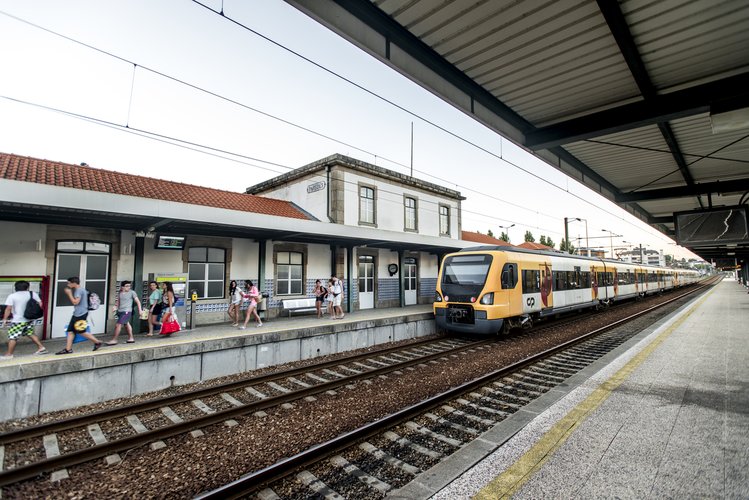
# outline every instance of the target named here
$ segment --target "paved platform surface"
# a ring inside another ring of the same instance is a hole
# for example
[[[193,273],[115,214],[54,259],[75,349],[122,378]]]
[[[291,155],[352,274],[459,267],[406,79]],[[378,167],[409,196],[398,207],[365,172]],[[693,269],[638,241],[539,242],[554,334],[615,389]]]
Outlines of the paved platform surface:
[[[269,334],[329,327],[338,329],[363,322],[373,321],[431,312],[433,307],[429,304],[394,308],[364,310],[345,314],[343,319],[332,319],[327,314],[318,319],[314,313],[296,314],[290,318],[285,316],[266,320],[261,328],[256,328],[253,319],[248,324],[246,330],[240,330],[236,327],[230,326],[230,320],[222,324],[199,326],[192,330],[185,330],[168,337],[158,336],[148,337],[143,333],[134,334],[136,343],[126,345],[127,335],[124,329],[120,333],[118,346],[106,346],[96,352],[92,352],[93,344],[87,340],[73,345],[74,355],[57,356],[54,354],[65,347],[65,338],[45,339],[43,343],[49,354],[37,356],[33,354],[37,347],[28,338],[20,338],[12,360],[0,361],[0,365],[9,364],[30,363],[42,360],[46,361],[83,355],[95,355],[108,352],[133,350],[198,342],[205,340],[227,339],[260,334]],[[7,353],[7,328],[0,330],[0,355]],[[96,336],[105,343],[112,340],[113,330]]]
[[[522,425],[506,430],[505,443],[436,492],[426,486],[399,493],[398,497],[446,499],[551,498],[749,498],[749,293],[734,280],[726,280],[636,338],[613,359],[608,359],[575,388]],[[435,471],[434,477],[448,473]]]

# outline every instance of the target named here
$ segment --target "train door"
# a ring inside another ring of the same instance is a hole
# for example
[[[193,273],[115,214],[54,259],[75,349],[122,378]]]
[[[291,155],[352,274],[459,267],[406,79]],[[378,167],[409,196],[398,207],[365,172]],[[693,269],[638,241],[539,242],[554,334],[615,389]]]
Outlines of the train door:
[[[572,295],[572,300],[574,304],[579,304],[584,302],[588,302],[588,300],[584,300],[583,295],[581,268],[580,266],[574,266],[573,278],[572,287],[573,292]]]
[[[606,288],[605,283],[601,278],[605,277],[604,272],[604,268],[595,266],[591,266],[591,292],[592,300],[599,300],[603,301],[607,300]]]
[[[552,272],[550,267],[547,263],[539,266],[540,279],[541,283],[541,293],[540,295],[542,304],[542,308],[553,308],[552,277]]]
[[[358,283],[359,309],[369,309],[374,308],[374,289],[375,269],[374,257],[369,255],[360,255],[358,258]]]
[[[105,332],[106,324],[107,299],[106,295],[108,274],[110,245],[106,243],[82,242],[58,242],[56,259],[51,338],[65,337],[68,323],[73,314],[73,306],[65,293],[67,278],[76,276],[80,278],[81,287],[98,294],[102,302],[103,306],[96,310],[89,312],[88,321],[92,333],[100,334]]]
[[[403,271],[404,275],[404,305],[413,305],[417,304],[417,262],[415,258],[405,258],[404,261]]]

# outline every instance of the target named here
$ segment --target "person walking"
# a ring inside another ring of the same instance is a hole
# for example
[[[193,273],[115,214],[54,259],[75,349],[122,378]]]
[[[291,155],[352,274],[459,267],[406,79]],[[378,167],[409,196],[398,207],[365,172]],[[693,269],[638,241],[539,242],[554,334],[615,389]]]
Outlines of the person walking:
[[[93,352],[102,347],[103,343],[95,338],[92,334],[86,331],[87,326],[88,306],[88,291],[80,286],[80,281],[79,277],[71,277],[67,279],[67,285],[65,289],[65,293],[74,307],[73,314],[67,328],[67,332],[66,347],[55,354],[60,355],[73,353],[72,346],[76,334],[80,335],[94,343]]]
[[[261,327],[263,324],[256,310],[258,301],[261,300],[260,293],[257,287],[253,285],[252,281],[247,280],[245,285],[246,289],[244,296],[248,301],[248,307],[246,311],[245,320],[242,326],[238,327],[241,329],[245,329],[252,315],[256,318],[256,327]]]
[[[162,320],[164,314],[168,312],[172,315],[174,315],[175,294],[174,293],[173,286],[171,282],[163,282],[162,285]]]
[[[132,290],[130,281],[122,281],[120,287],[120,291],[117,296],[116,303],[113,309],[116,312],[117,320],[114,331],[114,335],[111,341],[107,342],[107,345],[117,345],[120,332],[124,324],[128,335],[128,339],[125,343],[134,343],[133,331],[130,322],[132,315],[133,307],[133,303],[137,304],[139,318],[142,309],[140,301],[136,293]]]
[[[161,314],[162,304],[162,292],[158,287],[158,283],[152,280],[149,284],[150,293],[149,298],[148,332],[145,336],[153,336],[155,324],[157,323]]]
[[[334,314],[334,301],[333,290],[333,283],[332,279],[329,279],[327,284],[326,303],[326,307],[330,318],[335,319]]]
[[[236,280],[231,280],[229,288],[230,303],[228,310],[228,314],[232,321],[231,326],[238,326],[240,315],[240,311],[243,295],[240,287],[237,286]]]
[[[318,318],[323,318],[323,311],[322,306],[326,296],[327,296],[327,289],[322,286],[321,280],[317,279],[315,283],[315,288],[313,289],[313,293],[315,296],[315,304]]]
[[[343,294],[343,285],[341,281],[336,276],[332,276],[331,279],[333,283],[333,289],[332,287],[333,297],[333,319],[343,319],[345,315],[344,314],[341,307]]]
[[[46,354],[48,352],[34,332],[33,320],[25,318],[24,314],[29,300],[35,300],[41,308],[42,303],[38,293],[29,291],[30,285],[28,281],[22,280],[16,282],[14,286],[15,292],[9,295],[5,302],[6,307],[4,313],[2,321],[2,327],[5,327],[8,320],[12,313],[11,325],[8,330],[8,349],[6,354],[0,357],[0,360],[8,360],[13,359],[18,338],[27,335],[38,348],[34,353],[36,355]]]

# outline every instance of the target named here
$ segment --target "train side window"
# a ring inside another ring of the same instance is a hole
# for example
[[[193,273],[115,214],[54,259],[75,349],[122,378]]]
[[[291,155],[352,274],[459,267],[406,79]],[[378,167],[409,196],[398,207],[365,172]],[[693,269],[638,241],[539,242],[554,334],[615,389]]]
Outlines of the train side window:
[[[501,289],[512,289],[516,286],[518,279],[517,264],[507,263],[503,267],[501,278]]]
[[[540,272],[533,270],[522,270],[522,293],[536,293],[540,291]]]

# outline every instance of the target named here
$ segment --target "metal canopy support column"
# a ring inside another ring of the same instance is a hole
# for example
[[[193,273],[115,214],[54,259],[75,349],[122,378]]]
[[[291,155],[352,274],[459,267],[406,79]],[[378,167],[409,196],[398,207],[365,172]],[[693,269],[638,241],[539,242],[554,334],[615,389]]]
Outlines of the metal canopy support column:
[[[258,278],[257,276],[258,284],[257,282],[258,289],[262,291],[265,287],[266,262],[267,248],[267,240],[258,240]],[[267,312],[268,307],[267,303],[265,307]]]
[[[137,290],[141,288],[143,282],[144,260],[145,238],[142,236],[136,236],[135,241],[134,261],[133,280],[133,284],[132,289]],[[133,316],[130,321],[134,331],[139,333],[142,331],[140,317],[136,318]],[[143,300],[142,306],[144,309],[148,309],[148,298],[141,297]],[[135,293],[140,293],[139,291]]]
[[[400,307],[405,307],[404,272],[404,253],[403,249],[397,249],[398,261],[398,270],[399,276],[398,280],[399,286],[399,303]]]
[[[352,290],[353,250],[353,246],[347,246],[346,249],[346,302],[346,312],[349,313],[352,311]]]

